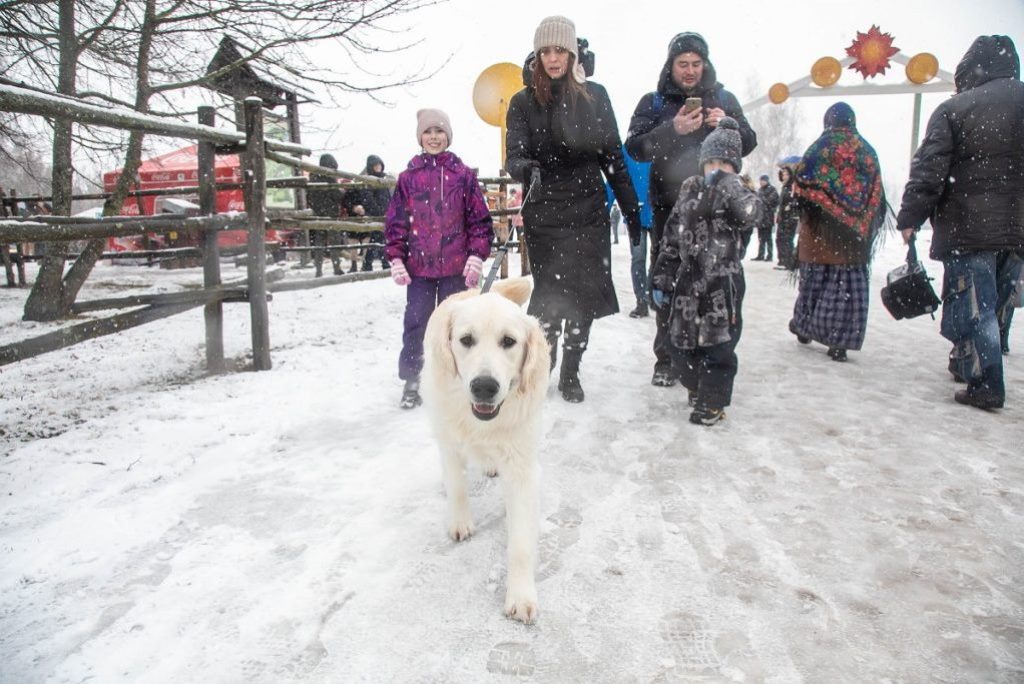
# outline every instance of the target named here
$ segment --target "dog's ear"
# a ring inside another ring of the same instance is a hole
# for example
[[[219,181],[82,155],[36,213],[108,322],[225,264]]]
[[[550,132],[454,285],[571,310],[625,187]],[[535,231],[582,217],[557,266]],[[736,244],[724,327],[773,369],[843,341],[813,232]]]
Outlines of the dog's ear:
[[[550,371],[550,348],[539,323],[535,318],[529,317],[528,335],[525,344],[524,358],[520,372],[520,381],[517,390],[521,396],[528,396],[533,392],[543,393],[543,387],[547,384]]]
[[[532,289],[532,279],[525,277],[519,277],[499,281],[494,284],[492,291],[510,300],[519,305],[523,304],[529,299]]]
[[[425,371],[431,373],[438,374],[442,377],[453,377],[457,374],[454,355],[451,348],[451,334],[454,310],[461,298],[449,297],[438,306],[429,318],[424,335],[424,351]]]

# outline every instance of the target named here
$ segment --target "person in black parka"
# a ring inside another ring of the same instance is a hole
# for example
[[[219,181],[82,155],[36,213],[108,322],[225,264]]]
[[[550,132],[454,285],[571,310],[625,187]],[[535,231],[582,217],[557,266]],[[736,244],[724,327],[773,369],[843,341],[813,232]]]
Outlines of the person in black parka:
[[[344,205],[350,216],[360,216],[373,217],[383,221],[391,199],[391,194],[387,187],[372,188],[364,187],[348,191],[345,196]],[[371,271],[373,261],[380,260],[382,270],[389,268],[383,246],[364,250],[362,271]],[[369,155],[361,174],[385,179],[385,164],[379,156]],[[373,231],[368,234],[369,241],[383,245],[384,241],[384,231]],[[360,242],[367,234],[353,234]]]
[[[762,204],[762,211],[757,230],[759,244],[757,256],[750,260],[754,261],[773,261],[773,250],[772,237],[775,213],[780,201],[779,194],[771,184],[768,175],[762,175],[759,181],[760,187],[756,190]]]
[[[742,146],[742,156],[746,156],[756,147],[757,137],[747,121],[737,98],[717,81],[717,74],[709,58],[708,44],[699,33],[685,32],[675,35],[670,42],[667,58],[659,74],[657,90],[643,96],[633,112],[625,145],[630,156],[639,161],[651,162],[650,199],[653,210],[650,263],[656,263],[665,225],[679,195],[682,182],[688,178],[702,173],[699,162],[701,144],[726,115],[737,122]],[[667,342],[667,313],[660,308],[656,313],[657,330],[654,342],[655,363],[652,384],[667,387],[675,384]],[[701,98],[700,107],[688,112],[684,108],[685,100],[692,97]]]
[[[985,409],[1002,408],[1005,395],[1000,339],[1009,326],[1008,314],[1024,288],[1024,85],[1020,79],[1020,61],[1015,45],[1007,35],[978,36],[954,71],[957,94],[939,105],[929,119],[924,139],[913,159],[896,224],[907,242],[928,218],[934,231],[929,255],[944,264],[941,334],[954,344],[949,367],[955,378],[967,381],[968,387],[953,394],[957,402]]]
[[[578,46],[574,23],[562,16],[545,17],[534,34],[534,49],[537,55],[532,73],[532,84],[512,97],[507,115],[506,168],[513,179],[523,182],[526,195],[522,210],[525,238],[535,285],[528,312],[540,319],[551,348],[553,369],[557,358],[556,345],[564,326],[565,334],[559,388],[565,400],[572,402],[584,401],[578,370],[593,320],[619,311],[611,276],[610,230],[604,183],[606,177],[624,215],[632,244],[640,241],[639,205],[623,159],[617,124],[607,92],[602,86],[587,80],[578,58]]]
[[[780,165],[778,175],[781,185],[776,221],[777,228],[776,237],[776,245],[778,260],[775,270],[796,270],[798,265],[796,249],[794,243],[799,223],[800,206],[793,192],[793,167],[789,163]]]
[[[307,203],[315,216],[339,220],[345,193],[338,184],[338,178],[332,175],[313,173],[310,177],[310,183],[328,183],[331,187],[321,188],[310,188],[307,192]],[[310,230],[310,242],[313,247],[312,253],[315,269],[315,277],[322,277],[322,265],[325,247],[341,243],[342,234],[338,231],[320,230]],[[332,154],[322,154],[319,160],[319,166],[330,169],[338,170],[338,163]],[[342,272],[338,250],[329,250],[334,274],[339,276]]]

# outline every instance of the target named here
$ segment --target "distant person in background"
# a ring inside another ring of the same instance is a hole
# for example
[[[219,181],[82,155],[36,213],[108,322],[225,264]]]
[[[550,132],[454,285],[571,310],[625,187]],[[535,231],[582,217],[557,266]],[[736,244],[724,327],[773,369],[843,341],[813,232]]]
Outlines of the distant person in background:
[[[323,188],[310,188],[307,192],[307,203],[315,216],[336,220],[340,219],[344,194],[336,176],[313,172],[310,176],[310,183],[327,183],[330,187]],[[323,273],[322,267],[325,246],[341,243],[342,233],[338,231],[322,230],[310,230],[309,234],[316,277],[322,277]],[[332,154],[321,154],[318,165],[325,168],[337,170],[339,165]],[[335,250],[331,250],[330,254],[334,275],[341,275],[340,254]]]
[[[761,219],[758,224],[757,233],[759,243],[757,256],[751,260],[772,262],[773,258],[773,244],[772,235],[774,226],[775,214],[779,204],[779,194],[771,184],[768,175],[762,175],[759,180],[760,186],[757,191],[762,205]]]
[[[618,230],[622,215],[621,211],[618,206],[617,202],[611,205],[609,217],[612,232],[613,244],[618,244]]]
[[[878,158],[872,147],[857,131],[855,113],[844,101],[831,106],[824,115],[824,132],[806,151],[794,174],[793,193],[800,200],[799,249],[799,292],[789,328],[802,344],[813,340],[827,346],[832,361],[846,362],[848,350],[860,350],[866,332],[870,285],[869,264],[885,218],[886,204]]]
[[[523,237],[522,235],[523,221],[521,211],[518,211],[511,215],[509,221],[510,226],[513,230],[518,240],[522,241]],[[508,209],[520,210],[522,205],[522,198],[518,188],[512,188],[509,192],[509,196],[506,205]],[[513,236],[510,233],[510,238]]]
[[[351,217],[371,217],[383,219],[391,199],[391,193],[387,187],[363,187],[347,191],[344,205]],[[382,270],[389,267],[383,246],[365,249],[362,258],[362,271],[371,271],[373,262],[379,260]],[[361,175],[386,178],[384,161],[376,155],[369,155]],[[358,235],[357,241],[382,244],[384,240],[384,231],[372,231]],[[356,233],[350,233],[354,238]]]
[[[954,71],[957,94],[938,105],[930,118],[922,144],[914,156],[897,221],[907,243],[929,218],[933,229],[930,256],[944,263],[940,333],[953,344],[948,367],[954,378],[967,382],[967,388],[954,392],[955,402],[987,410],[1003,408],[1005,397],[1002,350],[1008,348],[1009,308],[1022,295],[1024,262],[1024,86],[1020,79],[1020,61],[1015,45],[1007,35],[978,36]]]
[[[484,259],[488,258],[494,233],[490,214],[475,173],[448,149],[452,138],[452,129],[448,115],[439,109],[424,109],[417,111],[417,139],[422,149],[400,175],[386,214],[386,250],[394,283],[407,288],[402,351],[399,358],[399,378],[405,381],[400,408],[411,409],[422,404],[419,392],[420,375],[423,365],[423,342],[427,322],[437,305],[452,294],[479,285]]]
[[[796,270],[797,262],[794,245],[794,240],[799,224],[799,212],[796,199],[793,195],[793,175],[792,166],[784,163],[779,170],[778,177],[781,183],[780,197],[776,219],[777,228],[776,239],[776,245],[778,260],[775,270]]]
[[[667,57],[659,72],[656,90],[644,95],[635,107],[625,143],[628,153],[637,161],[650,162],[650,198],[653,214],[651,233],[651,265],[657,260],[664,227],[679,195],[682,182],[691,176],[703,174],[699,164],[701,144],[717,127],[722,118],[728,116],[737,122],[742,142],[742,157],[747,155],[757,146],[757,137],[747,121],[737,98],[718,81],[716,71],[709,58],[708,44],[699,33],[683,32],[674,36],[669,44]],[[675,376],[671,371],[671,357],[667,345],[668,325],[666,309],[656,311],[657,326],[653,349],[656,358],[651,382],[653,386],[668,387],[676,384]],[[690,108],[685,104],[689,98],[697,106]]]

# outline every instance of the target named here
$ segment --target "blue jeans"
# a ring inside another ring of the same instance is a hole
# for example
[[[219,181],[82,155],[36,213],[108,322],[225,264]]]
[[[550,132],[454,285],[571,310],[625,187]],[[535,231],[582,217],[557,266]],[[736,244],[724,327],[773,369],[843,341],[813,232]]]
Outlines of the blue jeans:
[[[649,290],[647,266],[647,251],[648,231],[644,229],[641,233],[641,237],[639,245],[635,246],[631,246],[631,267],[630,267],[633,291],[638,305],[647,302],[647,294]]]
[[[1007,251],[979,251],[952,255],[943,260],[944,268],[942,295],[943,304],[940,330],[942,335],[955,344],[950,356],[952,369],[968,381],[968,391],[983,391],[1004,399],[1005,395],[1000,338],[999,314],[1006,310],[1022,272],[1024,261],[1020,255]]]

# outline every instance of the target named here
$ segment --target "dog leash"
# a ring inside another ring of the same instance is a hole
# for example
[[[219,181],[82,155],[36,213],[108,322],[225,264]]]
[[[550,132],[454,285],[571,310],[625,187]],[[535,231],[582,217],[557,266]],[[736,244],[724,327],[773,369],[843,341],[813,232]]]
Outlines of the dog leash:
[[[508,250],[508,238],[498,248],[491,267],[487,275],[481,288],[481,294],[487,293],[493,284],[499,269],[504,260]],[[531,176],[531,181],[528,190],[521,203],[517,215],[521,217],[522,212],[535,187],[540,184],[540,178],[539,169],[535,168]]]

